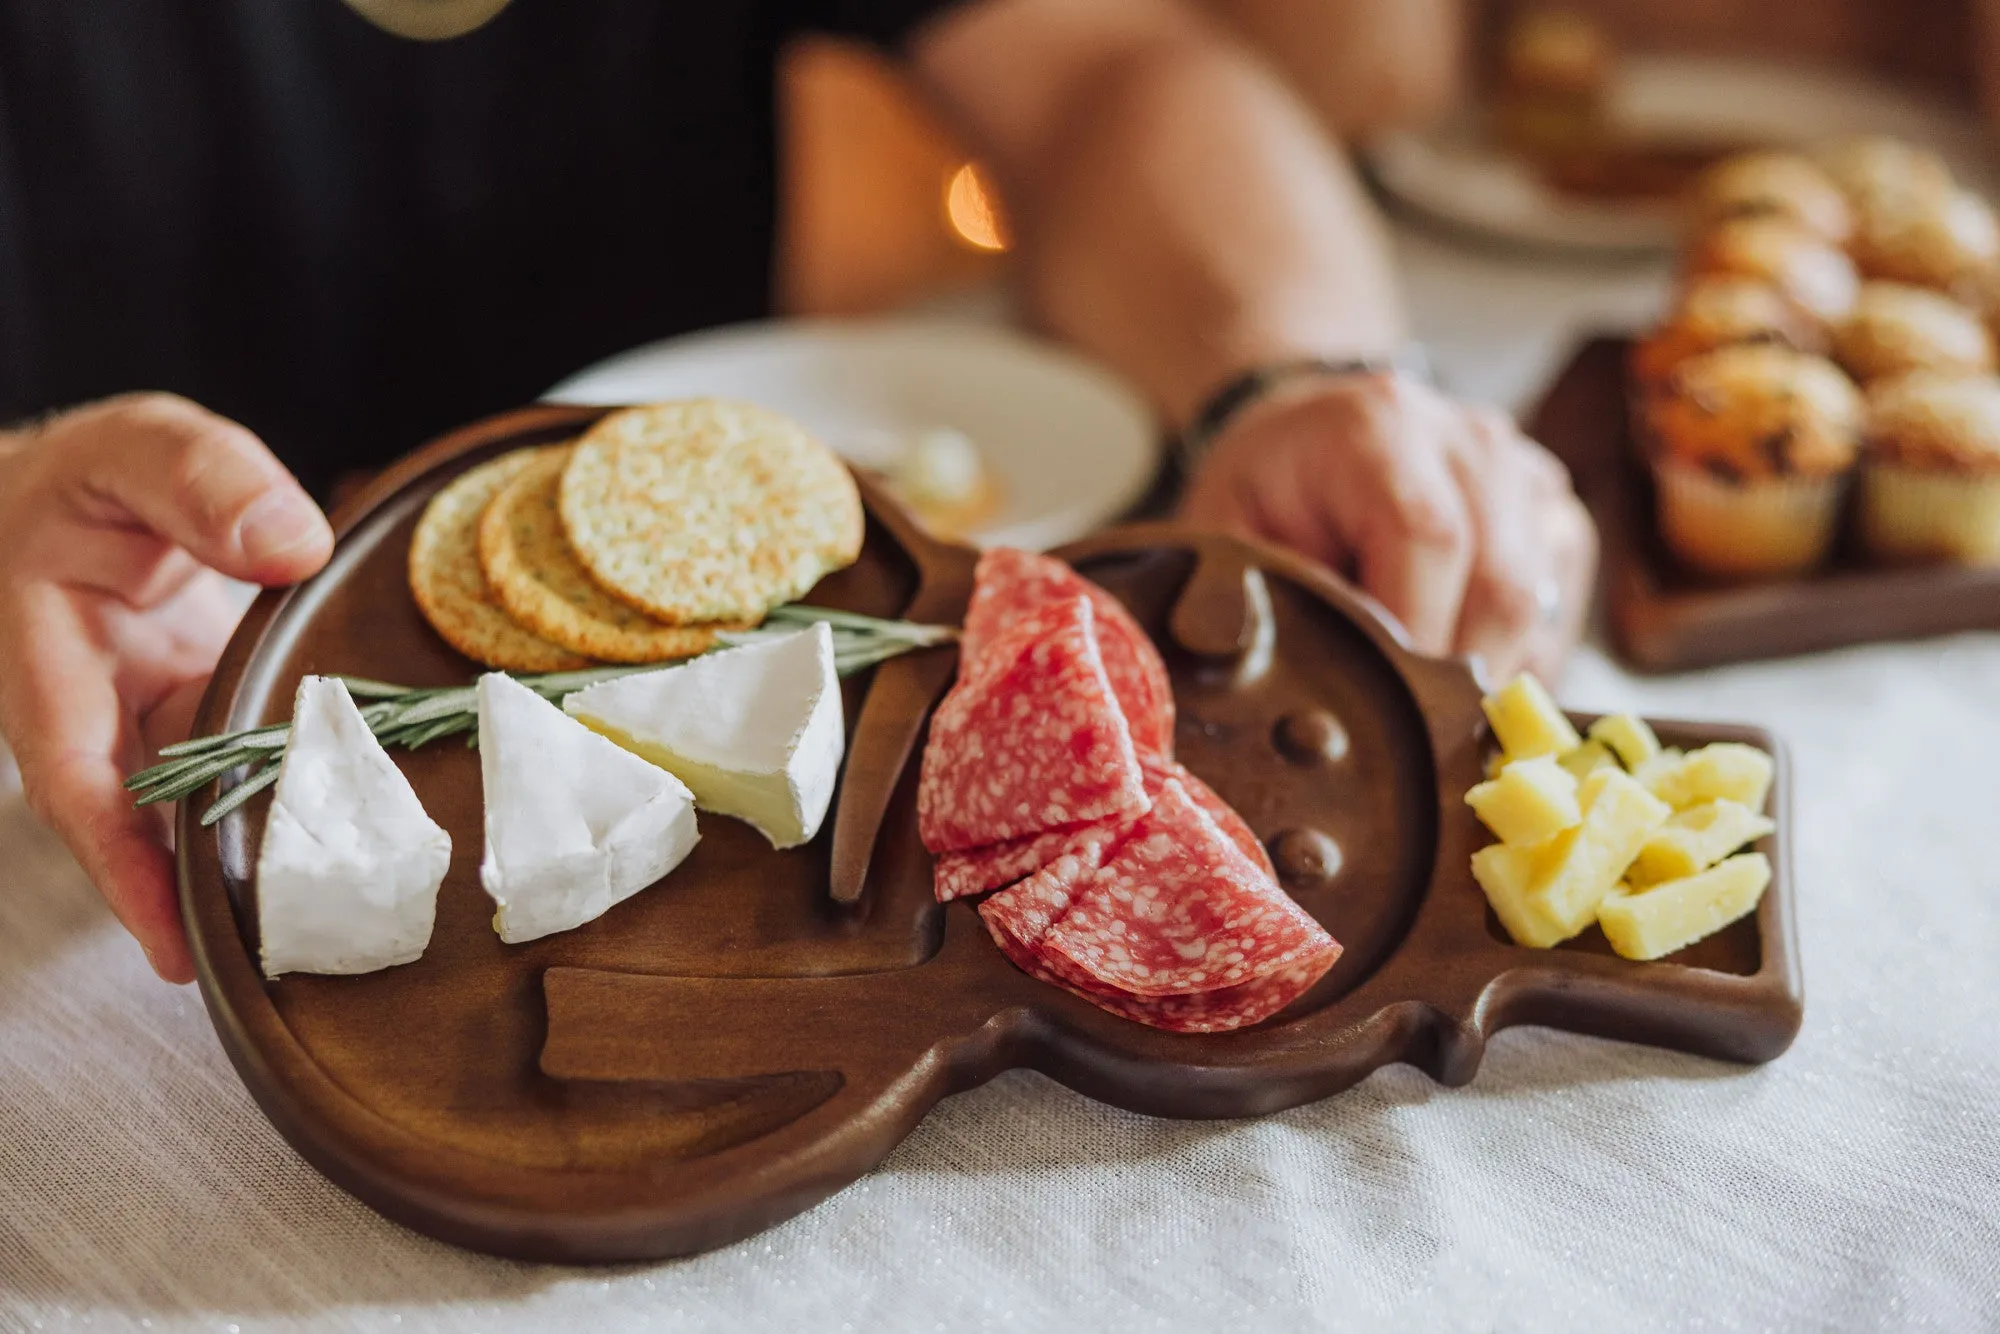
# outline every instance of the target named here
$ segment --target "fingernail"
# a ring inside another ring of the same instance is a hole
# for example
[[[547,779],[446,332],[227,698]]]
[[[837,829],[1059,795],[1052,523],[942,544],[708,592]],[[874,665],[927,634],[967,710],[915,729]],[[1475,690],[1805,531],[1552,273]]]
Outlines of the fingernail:
[[[239,522],[238,545],[248,559],[260,562],[278,558],[319,542],[324,523],[316,506],[303,494],[288,487],[274,487],[252,504]]]

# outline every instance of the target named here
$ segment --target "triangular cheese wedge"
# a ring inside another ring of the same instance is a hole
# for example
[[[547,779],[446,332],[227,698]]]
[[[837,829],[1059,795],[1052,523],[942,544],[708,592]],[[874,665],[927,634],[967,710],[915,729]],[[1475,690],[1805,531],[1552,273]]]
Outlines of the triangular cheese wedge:
[[[565,711],[621,746],[675,774],[686,783],[703,809],[739,818],[756,827],[777,849],[800,845],[815,836],[828,809],[845,747],[842,704],[829,627],[821,622],[795,634],[712,653],[677,667],[611,680],[568,696]]]
[[[484,675],[478,683],[478,732],[484,793],[486,842],[480,881],[497,906],[494,925],[503,942],[519,943],[580,926],[670,873],[692,850],[698,838],[692,795],[673,775],[622,750],[583,727],[533,691],[502,673]]]
[[[427,815],[409,783],[373,735],[341,680],[307,675],[297,689],[292,725],[259,852],[256,887],[262,969],[270,979],[287,972],[355,974],[413,961],[421,956],[432,933],[438,889],[450,862],[451,837]]]

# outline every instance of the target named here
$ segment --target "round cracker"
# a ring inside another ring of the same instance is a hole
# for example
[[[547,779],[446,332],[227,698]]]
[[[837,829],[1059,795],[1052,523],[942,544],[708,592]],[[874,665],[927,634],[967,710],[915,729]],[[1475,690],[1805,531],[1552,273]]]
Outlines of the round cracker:
[[[501,606],[521,625],[566,648],[609,662],[644,663],[682,658],[705,652],[714,645],[717,626],[666,626],[634,610],[598,588],[570,551],[557,510],[558,485],[572,447],[554,447],[525,466],[496,494],[479,524],[478,547],[481,567]]]
[[[865,521],[858,490],[845,464],[794,421],[748,403],[696,398],[628,409],[607,415],[580,439],[561,480],[560,513],[572,550],[598,586],[668,625],[759,620],[772,608],[805,595],[824,575],[853,563],[860,551]]]
[[[510,619],[495,601],[483,573],[477,549],[480,517],[494,496],[541,451],[524,448],[507,453],[462,473],[433,497],[419,521],[409,547],[408,582],[415,602],[439,635],[457,651],[489,667],[513,672],[536,673],[572,670],[590,665],[591,660],[530,633]]]

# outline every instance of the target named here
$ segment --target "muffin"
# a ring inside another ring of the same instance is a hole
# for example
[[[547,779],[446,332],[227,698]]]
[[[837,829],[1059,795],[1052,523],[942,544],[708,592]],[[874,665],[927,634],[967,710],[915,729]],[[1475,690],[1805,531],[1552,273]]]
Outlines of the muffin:
[[[1954,184],[1950,170],[1940,156],[1887,136],[1871,135],[1836,141],[1816,154],[1819,164],[1853,204],[1860,204],[1872,199],[1937,196],[1950,192]]]
[[[1602,28],[1581,15],[1559,11],[1532,10],[1511,22],[1502,40],[1498,69],[1497,124],[1503,141],[1530,155],[1569,151],[1598,137],[1603,107],[1615,67],[1615,53]]]
[[[1686,256],[1687,277],[1728,274],[1764,280],[1813,317],[1828,326],[1847,318],[1860,284],[1853,264],[1842,250],[1785,217],[1754,216],[1726,219],[1695,239]]]
[[[1971,297],[2000,263],[2000,224],[1985,201],[1967,190],[1953,189],[1939,193],[1899,194],[1867,198],[1858,204],[1851,250],[1857,268],[1864,276],[1906,283]]]
[[[1642,408],[1642,432],[1656,482],[1660,533],[1670,549],[1689,569],[1727,578],[1787,574],[1812,568],[1825,557],[1834,535],[1845,480],[1855,463],[1864,408],[1860,394],[1838,367],[1823,359],[1774,344],[1728,346],[1685,362]]]
[[[1699,231],[1732,217],[1773,216],[1788,219],[1832,245],[1844,245],[1853,231],[1853,220],[1847,197],[1823,169],[1802,155],[1776,152],[1737,154],[1707,170],[1695,183],[1690,202],[1691,223]]]
[[[1755,279],[1723,275],[1697,279],[1680,292],[1666,317],[1633,347],[1632,370],[1640,388],[1649,392],[1659,389],[1682,362],[1724,346],[1749,343],[1768,343],[1806,351],[1820,351],[1821,339],[1813,321],[1769,284]]]
[[[1990,376],[1966,376],[1935,372],[1916,372],[1871,388],[1868,404],[1866,458],[1861,485],[1861,537],[1871,554],[1890,561],[1940,560],[1979,565],[2000,564],[2000,381]]]
[[[1990,374],[1995,368],[1994,339],[1975,312],[1943,295],[1920,287],[1880,281],[1863,283],[1851,314],[1834,332],[1835,357],[1854,379],[1865,384],[1921,369],[1968,375]]]
[[[1507,28],[1500,51],[1500,89],[1505,96],[1591,106],[1602,104],[1615,71],[1616,54],[1605,30],[1586,16],[1570,11],[1538,9],[1521,13]]]

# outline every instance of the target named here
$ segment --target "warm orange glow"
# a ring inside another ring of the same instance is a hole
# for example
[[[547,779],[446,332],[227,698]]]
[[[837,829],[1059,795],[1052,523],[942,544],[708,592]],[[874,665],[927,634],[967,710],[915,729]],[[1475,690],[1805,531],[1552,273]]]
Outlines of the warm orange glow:
[[[1010,247],[1010,239],[994,193],[978,165],[968,161],[951,176],[945,195],[946,214],[954,233],[968,246],[981,251],[1004,252]]]

